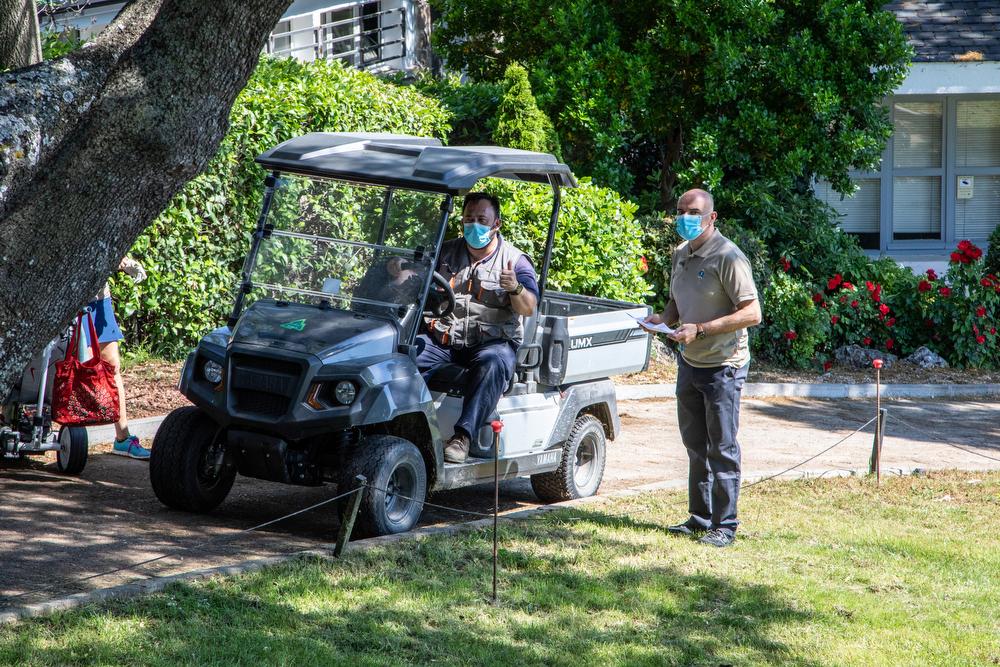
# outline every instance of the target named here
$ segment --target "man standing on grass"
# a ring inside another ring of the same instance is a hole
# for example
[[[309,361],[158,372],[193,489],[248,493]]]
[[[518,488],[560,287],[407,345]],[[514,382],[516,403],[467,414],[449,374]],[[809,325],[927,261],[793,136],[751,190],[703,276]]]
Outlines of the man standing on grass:
[[[715,228],[716,214],[711,193],[694,188],[677,200],[676,231],[685,241],[673,252],[669,299],[662,315],[650,315],[646,321],[652,324],[666,323],[676,331],[668,336],[680,344],[676,390],[679,427],[689,458],[689,519],[667,529],[671,534],[691,536],[704,533],[699,542],[718,547],[730,546],[736,537],[741,455],[737,437],[741,390],[747,376],[750,355],[746,328],[761,323],[761,309],[749,262],[741,250]]]

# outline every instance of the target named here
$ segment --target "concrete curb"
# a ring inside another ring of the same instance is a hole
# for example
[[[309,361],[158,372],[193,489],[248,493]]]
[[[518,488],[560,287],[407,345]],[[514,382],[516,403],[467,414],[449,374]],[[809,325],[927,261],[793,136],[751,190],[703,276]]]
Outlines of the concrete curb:
[[[793,383],[745,383],[742,392],[744,398],[798,397],[829,399],[861,399],[876,398],[875,384]],[[1000,396],[1000,384],[883,384],[880,395],[884,398],[987,398]],[[633,400],[674,397],[676,384],[670,383],[643,385],[616,385],[617,400]]]
[[[225,566],[199,569],[163,577],[156,577],[117,586],[80,593],[44,602],[27,605],[0,613],[0,626],[12,624],[22,620],[75,609],[86,605],[117,599],[125,599],[160,592],[173,583],[189,582],[219,576],[231,576],[255,572],[265,568],[304,558],[320,558],[326,560],[337,560],[332,556],[334,545],[329,544],[284,555],[248,560]],[[678,478],[626,488],[606,494],[542,506],[513,511],[499,515],[500,519],[507,522],[532,518],[547,513],[572,507],[604,504],[615,498],[632,497],[663,490],[681,490],[687,487],[687,478]],[[358,540],[349,544],[348,552],[360,551],[438,535],[451,535],[492,526],[492,517],[457,524],[428,526],[405,533]],[[744,482],[751,483],[760,481],[782,472],[785,479],[799,479],[863,475],[867,473],[866,469],[811,470],[767,471],[744,477]],[[890,469],[885,473],[902,475],[911,474],[917,469]]]

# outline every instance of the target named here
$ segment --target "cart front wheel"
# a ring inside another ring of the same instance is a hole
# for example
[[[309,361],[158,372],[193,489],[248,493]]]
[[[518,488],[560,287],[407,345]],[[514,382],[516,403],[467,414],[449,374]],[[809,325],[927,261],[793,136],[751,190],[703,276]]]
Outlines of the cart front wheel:
[[[150,481],[155,494],[162,503],[172,508],[199,513],[211,511],[226,498],[235,480],[236,468],[225,460],[225,443],[220,438],[219,427],[198,407],[186,406],[175,410],[168,415],[157,431],[150,456]]]
[[[59,432],[57,456],[57,469],[62,473],[70,475],[79,475],[85,467],[88,457],[88,434],[85,427],[62,427]]]
[[[424,460],[417,447],[409,441],[398,437],[386,435],[374,435],[363,438],[354,451],[350,461],[343,473],[342,480],[353,480],[357,474],[365,476],[370,486],[365,489],[355,526],[355,532],[360,535],[374,536],[398,533],[410,530],[417,522],[422,512],[424,500],[427,493],[427,470]],[[351,482],[341,485],[345,489],[350,488]]]

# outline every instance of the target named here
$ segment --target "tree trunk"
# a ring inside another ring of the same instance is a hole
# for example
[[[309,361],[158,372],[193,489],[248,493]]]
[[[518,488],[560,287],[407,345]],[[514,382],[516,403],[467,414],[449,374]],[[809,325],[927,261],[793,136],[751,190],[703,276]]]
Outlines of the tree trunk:
[[[679,126],[672,129],[670,134],[660,146],[661,170],[659,184],[661,209],[668,212],[672,212],[676,199],[673,192],[677,179],[676,174],[673,170],[673,165],[679,160],[683,147],[683,130]]]
[[[18,69],[38,63],[42,60],[39,28],[35,0],[0,0],[0,71],[7,69]]]
[[[229,110],[257,62],[263,42],[292,0],[133,0],[95,42],[66,57],[0,76],[0,95],[0,400],[33,354],[58,333],[80,307],[91,300],[145,227],[160,213],[180,188],[206,166],[227,131]]]

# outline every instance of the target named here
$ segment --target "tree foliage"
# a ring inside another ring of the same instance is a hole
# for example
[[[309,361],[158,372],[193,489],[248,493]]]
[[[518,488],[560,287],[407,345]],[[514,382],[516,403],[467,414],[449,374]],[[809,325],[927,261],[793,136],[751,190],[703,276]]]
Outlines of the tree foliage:
[[[532,93],[527,71],[520,64],[512,63],[507,68],[504,76],[503,85],[505,91],[498,106],[492,139],[497,145],[525,150],[559,154],[559,146],[552,123],[546,114],[539,109]]]
[[[565,156],[577,173],[591,174],[597,182],[625,192],[653,191],[648,208],[668,206],[678,188],[700,185],[717,192],[760,181],[777,190],[803,189],[812,176],[827,179],[839,192],[850,192],[849,169],[875,166],[892,127],[878,102],[898,85],[905,74],[909,54],[899,23],[874,0],[714,0],[708,4],[691,0],[596,2],[589,0],[484,0],[473,5],[465,0],[433,0],[442,15],[433,37],[451,68],[464,70],[475,81],[499,81],[512,61],[527,66],[539,105],[551,116],[563,144]]]

